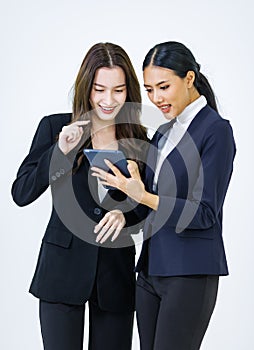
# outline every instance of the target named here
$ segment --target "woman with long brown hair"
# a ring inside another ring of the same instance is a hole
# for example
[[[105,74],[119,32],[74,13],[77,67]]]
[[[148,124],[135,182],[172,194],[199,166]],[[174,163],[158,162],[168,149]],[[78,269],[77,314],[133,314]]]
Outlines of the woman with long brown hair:
[[[93,46],[85,56],[75,81],[73,107],[72,113],[50,115],[43,118],[38,126],[29,152],[20,167],[12,188],[13,199],[20,206],[25,206],[36,200],[50,185],[52,190],[53,204],[52,213],[43,238],[38,261],[30,289],[31,293],[40,299],[40,319],[44,350],[79,350],[83,348],[84,317],[85,303],[89,303],[89,349],[131,350],[134,307],[135,281],[134,269],[135,259],[135,249],[131,235],[136,229],[131,227],[135,220],[135,214],[129,210],[125,194],[115,189],[106,189],[91,176],[89,164],[83,153],[83,148],[122,150],[126,157],[138,161],[144,152],[144,147],[139,143],[147,140],[145,128],[140,125],[140,87],[129,57],[120,46],[109,43],[100,43]],[[104,226],[102,230],[96,225],[103,219]]]

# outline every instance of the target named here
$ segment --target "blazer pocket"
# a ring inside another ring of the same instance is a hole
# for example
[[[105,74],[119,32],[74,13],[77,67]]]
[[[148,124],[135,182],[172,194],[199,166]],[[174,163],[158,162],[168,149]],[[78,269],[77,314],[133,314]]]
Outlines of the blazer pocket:
[[[61,229],[54,227],[48,227],[46,231],[42,241],[48,243],[52,244],[65,248],[69,248],[73,237],[73,234],[70,232],[66,230]]]

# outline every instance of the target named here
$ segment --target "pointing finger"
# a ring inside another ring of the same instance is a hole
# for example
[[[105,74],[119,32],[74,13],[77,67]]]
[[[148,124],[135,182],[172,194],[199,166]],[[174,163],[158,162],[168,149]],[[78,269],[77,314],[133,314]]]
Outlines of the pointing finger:
[[[74,124],[78,126],[86,125],[90,123],[90,120],[85,120],[81,121],[77,121],[72,124]]]
[[[136,179],[140,179],[140,176],[138,167],[136,163],[134,162],[128,161],[128,165],[127,167],[132,178]]]

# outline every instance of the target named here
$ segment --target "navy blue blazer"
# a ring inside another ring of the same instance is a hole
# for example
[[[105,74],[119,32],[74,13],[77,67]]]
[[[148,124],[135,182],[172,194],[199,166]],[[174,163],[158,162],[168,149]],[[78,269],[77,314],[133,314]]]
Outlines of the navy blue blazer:
[[[90,298],[93,288],[96,282],[98,302],[101,308],[110,311],[129,311],[134,310],[135,300],[135,248],[130,234],[134,233],[131,227],[134,215],[131,211],[125,214],[128,228],[124,228],[115,242],[101,245],[95,243],[94,227],[108,211],[118,208],[124,208],[126,195],[118,190],[109,190],[102,203],[99,202],[97,190],[97,179],[91,176],[89,164],[85,156],[77,172],[72,173],[73,163],[70,157],[64,155],[57,146],[56,138],[63,126],[71,122],[71,113],[47,116],[42,119],[35,134],[29,153],[19,168],[17,177],[12,186],[12,195],[15,202],[20,206],[25,206],[34,201],[51,185],[53,200],[52,212],[42,240],[38,261],[30,288],[30,292],[35,296],[46,301],[81,305]]]
[[[215,111],[207,105],[195,116],[181,141],[166,158],[160,170],[157,189],[154,193],[159,194],[159,205],[157,211],[150,210],[144,226],[144,242],[136,270],[147,270],[150,275],[167,276],[200,274],[227,275],[228,270],[222,235],[222,217],[223,205],[233,168],[233,161],[236,149],[233,134],[229,121],[225,120]],[[147,191],[153,192],[152,187],[157,154],[158,141],[169,128],[169,122],[159,127],[152,140],[148,154],[145,183]]]

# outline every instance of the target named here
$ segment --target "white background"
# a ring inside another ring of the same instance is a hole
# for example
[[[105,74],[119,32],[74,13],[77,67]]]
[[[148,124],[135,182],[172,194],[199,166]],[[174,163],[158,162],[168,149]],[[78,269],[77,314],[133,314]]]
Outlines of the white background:
[[[27,292],[33,274],[41,240],[50,212],[50,196],[48,192],[28,207],[20,208],[13,203],[9,192],[19,165],[27,153],[38,122],[44,115],[71,110],[71,88],[85,53],[94,43],[108,41],[121,45],[130,55],[141,83],[142,79],[141,67],[144,56],[153,45],[162,41],[175,40],[183,42],[192,50],[201,66],[201,70],[210,80],[218,99],[221,114],[230,120],[233,127],[238,150],[235,162],[235,169],[226,200],[224,214],[224,238],[231,276],[221,278],[217,305],[202,346],[202,350],[249,350],[254,348],[253,329],[254,322],[253,311],[253,265],[253,195],[252,176],[253,160],[253,70],[254,54],[253,43],[253,6],[251,0],[169,1],[129,1],[33,0],[9,0],[0,4],[1,22],[0,89],[1,175],[1,261],[0,314],[1,328],[0,348],[4,350],[33,350],[42,349],[38,317],[38,301]],[[143,122],[156,128],[164,119],[150,121],[144,116]],[[135,326],[133,349],[138,350],[138,336]],[[145,105],[148,100],[142,87]]]

